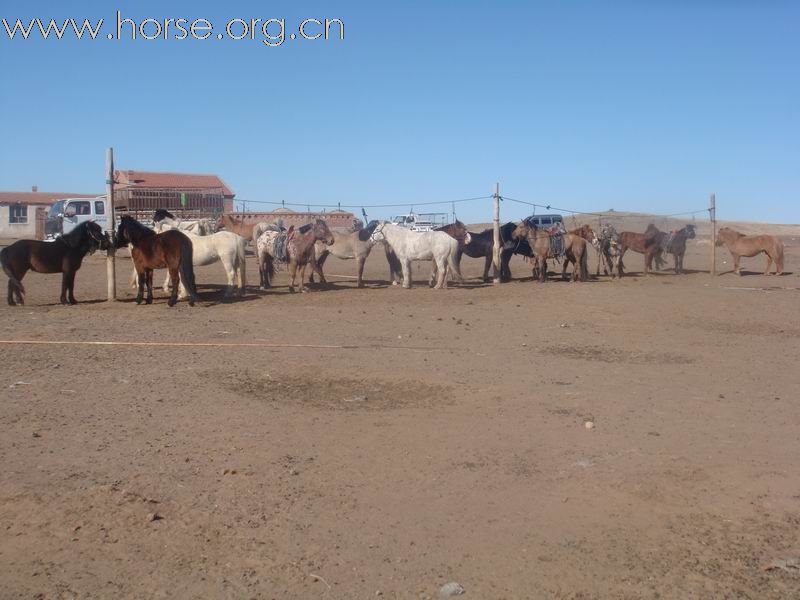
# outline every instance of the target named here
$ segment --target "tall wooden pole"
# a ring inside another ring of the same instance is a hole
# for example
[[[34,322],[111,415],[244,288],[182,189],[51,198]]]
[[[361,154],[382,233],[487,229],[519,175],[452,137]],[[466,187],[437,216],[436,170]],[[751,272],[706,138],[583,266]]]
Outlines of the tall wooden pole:
[[[710,272],[712,276],[716,276],[716,243],[717,239],[716,222],[716,208],[715,195],[713,192],[710,196],[709,210],[711,226],[711,265]]]
[[[500,254],[501,250],[500,227],[500,205],[499,182],[494,185],[493,202],[493,207],[494,211],[493,220],[493,255],[494,283],[499,284],[501,280],[501,267]]]
[[[107,251],[107,300],[112,301],[116,300],[115,246],[114,245],[115,216],[114,193],[114,173],[113,148],[108,148],[106,152],[106,194],[108,201],[108,230],[110,233],[110,238],[112,242]]]

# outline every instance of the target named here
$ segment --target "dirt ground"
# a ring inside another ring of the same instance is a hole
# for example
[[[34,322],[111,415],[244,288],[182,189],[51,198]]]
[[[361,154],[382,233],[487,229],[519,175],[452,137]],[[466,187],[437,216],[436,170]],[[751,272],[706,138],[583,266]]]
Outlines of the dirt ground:
[[[1,340],[149,342],[153,345],[0,345],[0,598],[436,598],[447,581],[463,584],[467,598],[679,598],[800,599],[800,379],[796,367],[800,344],[800,246],[790,246],[785,277],[763,277],[763,259],[744,259],[747,277],[667,274],[583,283],[516,281],[496,287],[473,280],[440,292],[421,285],[429,266],[417,266],[419,286],[409,291],[386,286],[385,260],[379,251],[368,260],[368,288],[357,290],[352,279],[331,277],[333,287],[290,295],[282,272],[275,290],[258,293],[254,258],[248,260],[250,288],[243,300],[220,304],[222,273],[220,266],[199,268],[202,305],[168,308],[162,292],[153,306],[135,306],[132,291],[120,283],[121,302],[105,304],[105,258],[93,255],[77,275],[75,308],[58,306],[59,276],[28,275],[26,307],[0,307]],[[708,246],[691,242],[687,268],[707,269]],[[328,273],[352,276],[355,265],[330,259]],[[516,278],[530,276],[529,266],[516,256],[511,265]],[[482,262],[465,258],[464,273],[474,278]],[[131,263],[122,255],[117,264],[123,281]],[[641,270],[641,255],[628,256],[629,270]],[[720,267],[731,268],[726,251],[721,248]]]

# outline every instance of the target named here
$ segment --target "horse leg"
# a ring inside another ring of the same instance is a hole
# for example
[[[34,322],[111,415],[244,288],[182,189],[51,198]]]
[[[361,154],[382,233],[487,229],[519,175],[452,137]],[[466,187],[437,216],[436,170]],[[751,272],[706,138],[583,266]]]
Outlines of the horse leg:
[[[76,274],[76,270],[71,269],[64,274],[67,280],[67,290],[69,304],[74,305],[78,304],[74,296],[74,282]]]
[[[145,272],[146,276],[147,294],[146,300],[146,304],[153,304],[153,277],[154,273],[153,269],[146,269]],[[172,290],[172,294],[177,294],[177,285],[173,285]],[[179,280],[175,279],[172,281],[176,282]]]
[[[184,287],[180,279],[178,265],[176,264],[168,266],[171,279],[172,279],[173,283],[171,294],[168,302],[168,306],[172,307],[178,302],[178,294],[179,288],[183,294],[184,292]],[[152,272],[151,270],[148,280],[148,303],[152,302],[151,292],[152,288]]]
[[[734,271],[737,275],[741,276],[742,275],[740,269],[740,257],[737,253],[733,255],[734,261]]]
[[[438,265],[435,261],[436,269],[438,273],[435,289],[445,289],[447,286],[447,264],[446,260],[441,260]]]
[[[144,292],[144,288],[146,283],[146,274],[144,270],[139,271],[137,268],[138,289],[136,299],[136,304],[140,305],[142,301]]]
[[[326,285],[327,283],[323,270],[324,264],[328,257],[330,253],[326,251],[321,254],[322,255],[318,258],[313,259],[312,265],[313,269],[311,274],[309,277],[309,281],[313,283],[314,279],[313,278],[315,272],[319,275],[320,284]],[[362,269],[363,271],[363,264]]]
[[[545,256],[538,259],[539,274],[539,278],[540,282],[544,283],[547,278],[547,263],[546,256]]]
[[[236,257],[235,254],[232,261],[229,257],[220,257],[220,261],[222,264],[227,276],[227,286],[224,294],[224,298],[227,298],[233,295],[236,282],[237,269],[235,263]]]
[[[290,280],[289,289],[290,293],[295,293],[295,282],[298,265],[294,260],[290,259],[288,267],[289,269]]]
[[[366,257],[360,256],[356,258],[357,270],[357,288],[364,288],[363,279],[363,273],[366,261]]]
[[[431,263],[431,271],[429,279],[429,288],[435,288],[435,283],[438,279],[438,267],[435,258]]]
[[[300,289],[301,293],[305,293],[309,291],[308,287],[305,284],[305,275],[306,267],[308,263],[303,263],[300,267]]]
[[[402,287],[406,289],[411,289],[411,260],[401,260],[402,277],[403,275]]]
[[[767,253],[765,251],[766,259],[766,266],[765,268],[764,275],[770,275],[771,266],[773,261],[772,262],[772,257]]]
[[[165,292],[169,293],[172,287],[172,279],[169,273],[169,271],[167,271],[166,277],[163,284],[162,289]]]

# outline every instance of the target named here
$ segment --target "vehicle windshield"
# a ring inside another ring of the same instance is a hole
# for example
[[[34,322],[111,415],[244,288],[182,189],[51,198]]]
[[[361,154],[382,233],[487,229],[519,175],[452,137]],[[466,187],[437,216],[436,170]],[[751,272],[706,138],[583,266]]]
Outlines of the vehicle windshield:
[[[52,218],[56,217],[63,212],[64,200],[59,200],[53,204],[50,208],[48,212],[48,217]]]

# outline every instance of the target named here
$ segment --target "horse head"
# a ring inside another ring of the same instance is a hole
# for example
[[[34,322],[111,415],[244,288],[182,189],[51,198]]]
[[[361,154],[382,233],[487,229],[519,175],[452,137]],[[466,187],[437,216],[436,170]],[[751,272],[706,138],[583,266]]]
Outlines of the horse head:
[[[153,223],[159,222],[167,218],[172,219],[170,220],[175,220],[175,216],[167,210],[162,208],[160,208],[155,210],[153,217]]]
[[[331,245],[335,242],[333,234],[328,227],[325,221],[321,219],[317,219],[313,226],[314,236],[316,240],[324,242],[327,245]]]
[[[522,238],[527,238],[529,233],[532,229],[530,223],[526,220],[522,220],[513,230],[511,233],[511,238],[515,240]]]
[[[95,221],[89,221],[86,225],[86,234],[91,240],[90,244],[96,249],[105,250],[109,249],[111,245],[111,241],[108,234],[102,230],[102,229]]]
[[[369,238],[372,242],[377,243],[382,243],[386,242],[386,238],[384,230],[387,225],[387,221],[377,221]]]
[[[696,236],[695,225],[691,224],[687,224],[683,229],[683,232],[684,236],[688,239],[694,239]]]

